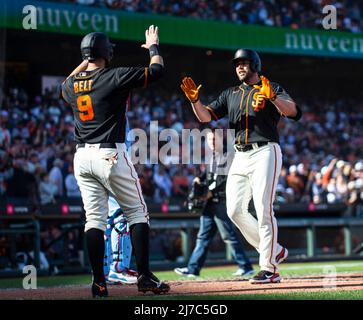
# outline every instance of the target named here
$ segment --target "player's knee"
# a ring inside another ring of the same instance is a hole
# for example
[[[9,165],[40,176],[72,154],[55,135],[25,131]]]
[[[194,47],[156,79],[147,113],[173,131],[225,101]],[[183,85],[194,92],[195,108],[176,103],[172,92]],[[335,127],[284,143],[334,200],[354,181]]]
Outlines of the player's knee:
[[[134,212],[127,214],[127,216],[128,222],[130,227],[135,224],[141,223],[145,223],[149,224],[149,215],[148,213],[140,212]]]
[[[227,207],[227,214],[229,218],[233,221],[235,221],[237,219],[238,215],[239,215],[243,212],[241,212],[241,208],[235,205],[232,205]]]
[[[86,222],[84,231],[86,232],[91,229],[98,229],[104,232],[106,231],[107,226],[107,222],[105,221],[103,222],[99,220],[87,220]]]

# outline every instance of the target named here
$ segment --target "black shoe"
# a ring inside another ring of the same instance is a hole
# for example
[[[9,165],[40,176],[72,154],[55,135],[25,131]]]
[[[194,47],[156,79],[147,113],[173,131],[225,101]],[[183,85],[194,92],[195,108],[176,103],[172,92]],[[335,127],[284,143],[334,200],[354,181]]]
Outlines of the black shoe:
[[[279,274],[277,273],[273,273],[265,270],[261,270],[258,274],[249,280],[250,283],[254,284],[273,283],[279,283],[281,282],[281,278]]]
[[[93,298],[104,298],[108,297],[108,292],[107,288],[106,283],[99,283],[93,282],[92,285],[92,294]]]
[[[150,272],[150,273],[146,275],[144,274],[139,277],[137,287],[138,285],[138,291],[140,292],[147,293],[145,292],[150,291],[155,294],[166,293],[170,290],[170,286],[167,284],[162,282],[154,275]]]

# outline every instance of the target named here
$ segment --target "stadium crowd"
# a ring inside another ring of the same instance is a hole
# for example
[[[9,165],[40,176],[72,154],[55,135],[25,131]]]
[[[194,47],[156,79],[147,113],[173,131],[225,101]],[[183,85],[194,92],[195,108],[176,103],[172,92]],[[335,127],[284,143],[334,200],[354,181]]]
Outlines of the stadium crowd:
[[[303,119],[297,123],[283,119],[280,123],[280,139],[284,157],[282,171],[277,190],[277,201],[281,203],[303,202],[308,203],[343,203],[355,205],[363,201],[363,137],[359,129],[363,126],[362,101],[350,99],[328,101],[302,101],[298,100],[304,114]],[[71,109],[50,90],[32,100],[22,88],[10,88],[6,94],[0,114],[0,195],[11,197],[30,197],[36,203],[45,204],[54,203],[60,197],[81,197],[73,172],[72,164],[75,147],[73,140],[74,129]],[[132,98],[131,109],[128,114],[130,128],[143,129],[150,135],[150,120],[158,121],[158,131],[169,127],[180,133],[182,129],[203,128],[197,121],[186,101],[181,93],[167,94],[156,94],[151,90],[139,94],[135,93]],[[199,167],[192,164],[171,164],[172,157],[168,155],[161,159],[163,164],[135,164],[146,200],[158,203],[167,202],[174,198],[185,198]],[[227,118],[216,123],[212,122],[212,127],[227,127]],[[148,138],[150,152],[158,152],[163,145],[160,141],[158,148],[151,146]],[[204,101],[212,101],[212,96],[204,97]],[[183,148],[180,139],[178,147]],[[184,153],[180,152],[179,157]]]
[[[363,136],[360,131],[363,126],[363,99],[343,99],[313,101],[296,99],[305,114],[299,123],[283,119],[280,122],[280,139],[284,157],[282,172],[277,188],[277,203],[305,202],[310,205],[329,203],[345,203],[353,216],[362,215],[363,193]],[[5,97],[0,110],[0,197],[26,197],[36,204],[52,204],[65,197],[81,197],[73,172],[72,162],[75,149],[73,117],[70,108],[59,98],[57,93],[48,91],[31,99],[23,88],[11,88],[5,92]],[[128,114],[130,127],[143,129],[150,134],[150,120],[158,121],[158,129],[171,128],[179,132],[183,129],[204,128],[198,123],[182,93],[168,94],[149,90],[133,94],[131,108]],[[185,199],[192,181],[199,167],[195,165],[174,165],[170,163],[171,158],[165,157],[162,164],[136,164],[146,202],[172,203],[176,198]],[[82,245],[78,230],[74,230],[64,237],[60,226],[52,225],[41,231],[41,268],[52,274],[58,274],[67,259],[68,264],[82,265],[84,261]],[[4,250],[0,254],[0,269],[19,268],[30,263],[33,252],[31,240],[24,235],[18,235],[15,260],[9,259],[10,242],[4,237],[0,238],[0,242]],[[167,235],[169,241],[161,241],[165,236],[153,236],[152,250],[164,254],[166,259],[174,261],[180,246],[170,241],[179,239],[175,233]],[[217,123],[213,122],[210,126],[219,128],[228,126],[226,118]],[[202,96],[202,101],[211,101],[213,96]],[[148,148],[157,152],[164,145],[159,142],[159,148]]]
[[[291,1],[287,0],[236,0],[232,1],[214,0],[203,0],[197,1],[189,0],[185,1],[179,0],[63,0],[63,2],[69,2],[89,6],[95,6],[109,8],[131,12],[136,12],[168,15],[201,19],[206,19],[243,24],[253,24],[271,26],[298,28],[321,28],[321,23],[323,18],[322,9],[325,5],[334,5],[337,9],[337,30],[356,33],[362,31],[362,4],[352,0],[311,0],[299,1],[295,0]]]

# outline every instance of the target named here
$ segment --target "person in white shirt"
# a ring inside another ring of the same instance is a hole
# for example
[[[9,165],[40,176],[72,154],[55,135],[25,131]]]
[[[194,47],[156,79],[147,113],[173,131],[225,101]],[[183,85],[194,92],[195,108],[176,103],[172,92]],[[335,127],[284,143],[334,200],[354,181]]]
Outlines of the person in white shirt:
[[[61,171],[62,165],[63,167],[63,162],[61,159],[57,158],[58,159],[55,159],[53,163],[53,167],[49,173],[49,182],[53,183],[57,188],[57,190],[55,194],[55,196],[63,196],[63,176]]]
[[[69,166],[68,172],[69,170],[69,172],[65,180],[66,193],[67,197],[81,197],[81,193],[76,179],[74,175],[74,173],[73,166]]]

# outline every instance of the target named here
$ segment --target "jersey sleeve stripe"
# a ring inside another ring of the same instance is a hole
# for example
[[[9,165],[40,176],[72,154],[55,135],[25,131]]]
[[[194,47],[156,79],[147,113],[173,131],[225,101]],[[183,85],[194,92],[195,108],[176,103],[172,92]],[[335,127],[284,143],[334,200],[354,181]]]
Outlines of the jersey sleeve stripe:
[[[144,71],[144,84],[143,88],[146,88],[148,84],[148,68],[146,67]]]
[[[218,116],[217,116],[213,110],[213,109],[208,106],[206,108],[215,120],[219,120]]]

